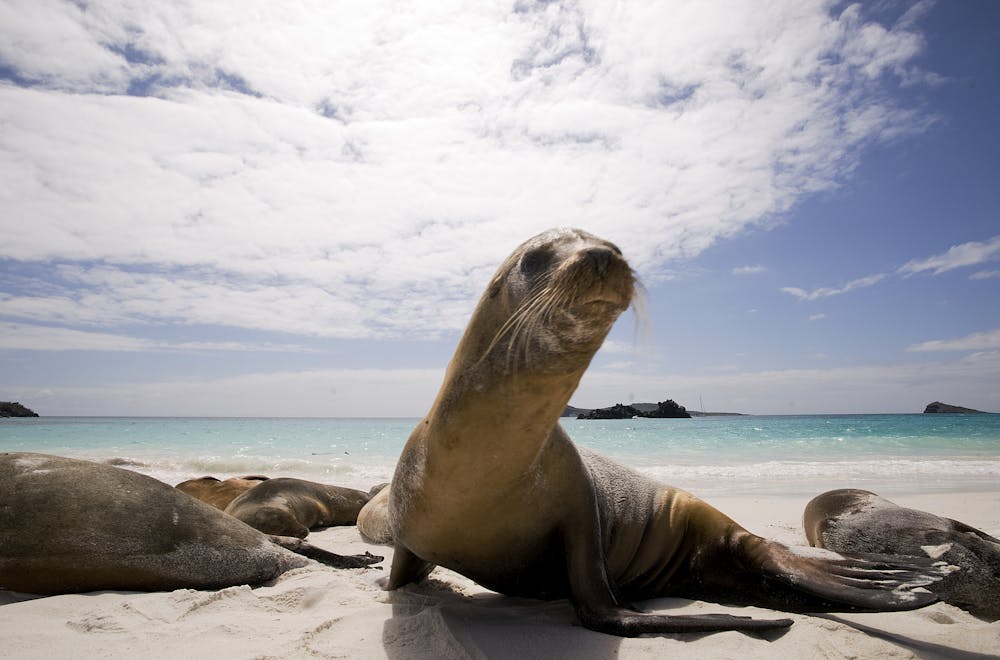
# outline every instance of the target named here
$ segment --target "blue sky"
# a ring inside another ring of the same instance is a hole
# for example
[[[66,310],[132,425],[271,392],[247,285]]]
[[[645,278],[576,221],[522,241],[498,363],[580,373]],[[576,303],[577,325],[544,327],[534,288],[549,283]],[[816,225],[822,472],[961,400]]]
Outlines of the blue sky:
[[[993,2],[771,2],[569,2],[299,3],[94,3],[0,1],[0,396],[52,415],[201,415],[418,416],[426,412],[469,313],[497,264],[521,241],[554,225],[580,226],[619,244],[647,287],[645,322],[623,315],[571,401],[581,407],[672,398],[691,408],[759,413],[918,412],[933,399],[1000,412],[1000,5]]]

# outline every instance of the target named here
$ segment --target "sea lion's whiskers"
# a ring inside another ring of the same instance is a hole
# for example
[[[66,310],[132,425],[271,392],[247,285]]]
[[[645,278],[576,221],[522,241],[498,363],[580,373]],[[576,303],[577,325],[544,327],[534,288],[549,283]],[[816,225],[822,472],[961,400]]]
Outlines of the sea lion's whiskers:
[[[547,316],[547,311],[552,305],[552,293],[549,287],[544,287],[533,294],[529,304],[524,306],[518,310],[518,321],[512,330],[510,340],[508,344],[508,368],[516,375],[518,364],[515,358],[520,354],[521,360],[525,367],[530,367],[530,339]]]
[[[543,289],[533,293],[516,309],[502,326],[497,331],[474,366],[479,367],[493,351],[506,334],[511,334],[511,341],[508,342],[508,349],[512,347],[514,336],[517,332],[516,328],[520,327],[524,322],[524,318],[536,304],[537,305],[544,292]],[[508,350],[508,367],[509,367],[510,351]]]
[[[650,352],[652,343],[652,324],[648,312],[648,295],[645,287],[633,270],[632,275],[633,287],[630,304],[635,320],[635,333],[633,341],[643,351]]]

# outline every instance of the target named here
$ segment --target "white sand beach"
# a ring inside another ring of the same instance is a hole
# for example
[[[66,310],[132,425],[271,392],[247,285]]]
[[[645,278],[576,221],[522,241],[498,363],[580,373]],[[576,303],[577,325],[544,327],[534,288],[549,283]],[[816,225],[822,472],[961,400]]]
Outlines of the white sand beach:
[[[288,572],[266,587],[237,586],[213,592],[184,589],[165,593],[106,592],[35,598],[0,591],[0,656],[19,659],[100,658],[406,658],[717,658],[945,658],[1000,657],[1000,622],[989,623],[941,602],[909,613],[790,615],[796,623],[784,633],[757,636],[734,632],[618,638],[580,628],[567,601],[545,602],[499,596],[450,571],[438,568],[425,583],[388,594],[377,585],[391,564],[392,548],[365,544],[353,526],[314,531],[309,541],[339,553],[371,552],[386,556],[381,569],[334,570],[317,564]],[[718,497],[709,501],[755,532],[790,544],[805,544],[799,517],[809,497]],[[959,519],[1000,536],[1000,491],[892,496],[896,503]],[[668,613],[726,612],[767,617],[776,613],[763,609],[725,607],[711,603],[665,598],[640,603],[647,610]]]

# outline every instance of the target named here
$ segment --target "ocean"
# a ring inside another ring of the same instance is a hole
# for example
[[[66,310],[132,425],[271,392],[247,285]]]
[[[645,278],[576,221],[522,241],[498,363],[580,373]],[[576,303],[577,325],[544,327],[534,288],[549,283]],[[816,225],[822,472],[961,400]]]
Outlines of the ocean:
[[[650,476],[705,497],[760,494],[810,496],[831,488],[856,487],[888,493],[994,490],[1000,488],[1000,415],[919,414],[909,415],[720,416],[685,419],[580,420],[564,418],[561,423],[574,441],[602,452]],[[107,462],[150,475],[172,485],[193,477],[246,475],[289,476],[362,489],[390,480],[399,452],[418,419],[268,418],[151,418],[43,417],[0,419],[0,451],[31,451]]]

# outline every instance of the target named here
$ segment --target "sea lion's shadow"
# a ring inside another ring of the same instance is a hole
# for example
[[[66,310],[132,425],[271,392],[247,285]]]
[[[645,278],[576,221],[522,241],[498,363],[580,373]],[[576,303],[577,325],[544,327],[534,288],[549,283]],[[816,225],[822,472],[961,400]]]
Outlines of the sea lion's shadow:
[[[833,614],[823,613],[815,613],[810,616],[824,619],[853,628],[872,637],[884,640],[910,651],[919,657],[929,660],[982,660],[985,656],[981,653],[962,650],[912,638],[898,633],[893,633],[857,622],[842,618]]]
[[[585,629],[576,624],[574,612],[568,601],[544,601],[511,597],[492,593],[465,594],[448,583],[432,579],[388,593],[393,608],[392,617],[384,621],[383,644],[389,659],[458,657],[479,658],[522,658],[526,657],[579,658],[581,648],[586,648],[588,657],[617,657],[620,642],[619,638]]]
[[[590,630],[578,624],[572,605],[566,600],[546,601],[506,596],[490,592],[469,595],[447,582],[430,578],[417,585],[411,585],[389,593],[389,600],[393,609],[392,617],[386,620],[383,629],[383,643],[387,656],[392,659],[459,657],[482,658],[511,658],[542,657],[556,659],[580,658],[581,649],[586,649],[586,657],[618,657],[622,638]],[[642,603],[643,609],[649,607],[660,613],[685,606],[688,601],[659,598]],[[686,633],[653,635],[683,642],[693,642],[713,633]],[[751,637],[772,642],[786,633],[786,629],[765,632],[744,633]]]
[[[45,597],[43,595],[11,591],[3,589],[0,589],[0,606],[29,601]]]

